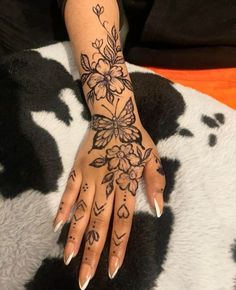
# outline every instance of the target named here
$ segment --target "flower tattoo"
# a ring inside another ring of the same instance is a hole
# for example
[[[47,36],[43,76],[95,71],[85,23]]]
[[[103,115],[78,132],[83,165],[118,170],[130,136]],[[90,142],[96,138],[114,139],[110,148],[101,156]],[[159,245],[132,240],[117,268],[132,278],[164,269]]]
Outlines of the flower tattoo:
[[[108,197],[112,192],[114,188],[114,180],[121,190],[126,190],[135,196],[138,186],[138,182],[142,175],[145,163],[150,155],[152,150],[151,148],[145,150],[144,155],[142,152],[137,146],[135,151],[133,144],[128,144],[119,146],[116,145],[111,148],[106,150],[106,154],[104,157],[100,157],[94,160],[90,165],[98,168],[107,165],[107,169],[109,170],[109,173],[105,175],[102,181],[102,184],[106,184],[106,196]]]
[[[114,96],[115,92],[116,94],[120,94],[124,91],[125,87],[123,80],[122,81],[123,73],[122,68],[116,65],[115,65],[111,67],[111,66],[108,60],[100,59],[96,65],[95,70],[90,76],[87,82],[90,89],[94,91],[94,94],[97,100],[105,98],[111,103],[113,103]]]
[[[127,172],[130,166],[130,164],[134,165],[138,165],[139,163],[139,157],[133,153],[132,145],[130,144],[128,145],[114,146],[110,149],[107,150],[108,165],[108,169],[111,170],[119,168],[121,170],[125,172]]]
[[[102,22],[101,17],[104,11],[104,7],[97,4],[93,9],[93,11],[97,17],[101,25],[107,33],[107,38],[105,44],[103,39],[97,39],[92,43],[92,47],[97,51],[93,54],[92,59],[96,55],[98,55],[98,61],[89,60],[88,54],[81,54],[81,66],[85,72],[81,75],[81,79],[82,85],[87,84],[90,90],[87,95],[87,100],[90,101],[105,99],[112,105],[115,97],[119,96],[126,88],[133,91],[132,85],[130,81],[124,73],[121,64],[124,64],[124,60],[121,48],[118,44],[118,34],[114,25],[110,32],[106,26],[106,21]]]
[[[130,167],[128,171],[129,172],[125,172],[121,173],[119,177],[116,181],[116,182],[122,190],[127,190],[134,195],[138,187],[138,180],[141,178],[143,170],[143,167]]]

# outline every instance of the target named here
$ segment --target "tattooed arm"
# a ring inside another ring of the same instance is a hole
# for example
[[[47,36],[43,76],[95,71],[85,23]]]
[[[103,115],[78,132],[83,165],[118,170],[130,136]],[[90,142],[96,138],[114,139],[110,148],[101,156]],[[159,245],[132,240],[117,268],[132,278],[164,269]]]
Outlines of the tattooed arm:
[[[65,249],[64,255],[66,265],[78,252],[82,238],[85,232],[85,247],[79,275],[79,284],[81,289],[85,289],[90,280],[94,276],[105,241],[112,212],[114,209],[114,217],[110,248],[108,274],[112,280],[123,262],[132,222],[135,205],[135,196],[140,179],[144,173],[147,195],[151,206],[155,206],[158,218],[163,210],[163,192],[165,185],[165,179],[156,147],[141,123],[136,105],[131,82],[123,56],[120,42],[119,27],[119,12],[116,0],[68,0],[65,9],[65,19],[67,28],[80,74],[84,93],[92,117],[89,129],[77,153],[73,167],[68,180],[54,224],[56,231],[65,223],[74,204],[76,204]]]

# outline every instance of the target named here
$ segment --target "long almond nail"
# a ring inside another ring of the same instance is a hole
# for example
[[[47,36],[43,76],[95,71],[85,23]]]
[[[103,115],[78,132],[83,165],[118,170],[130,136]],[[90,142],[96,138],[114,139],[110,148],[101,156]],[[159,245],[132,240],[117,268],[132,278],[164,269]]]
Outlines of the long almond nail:
[[[73,257],[74,253],[74,250],[68,257],[66,260],[64,257],[64,261],[65,265],[69,265],[69,264],[71,261]]]
[[[57,232],[62,225],[63,221],[62,220],[58,222],[54,228],[54,232]]]
[[[119,262],[119,258],[115,256],[112,256],[110,260],[109,268],[109,272],[108,272],[110,280],[111,279],[113,279],[116,275],[120,267]]]
[[[83,264],[82,267],[80,274],[79,281],[79,285],[81,290],[85,290],[89,283],[92,275],[91,268],[88,264]]]
[[[159,219],[161,217],[162,213],[159,206],[157,201],[155,197],[154,199],[154,203],[157,216]]]

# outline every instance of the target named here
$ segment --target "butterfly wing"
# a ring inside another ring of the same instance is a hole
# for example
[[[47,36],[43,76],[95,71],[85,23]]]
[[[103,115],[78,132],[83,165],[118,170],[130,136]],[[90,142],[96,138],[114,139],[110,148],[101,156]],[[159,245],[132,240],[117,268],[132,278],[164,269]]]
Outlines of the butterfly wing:
[[[121,141],[122,142],[127,143],[131,142],[135,142],[141,145],[142,147],[142,136],[140,130],[134,126],[133,125],[135,122],[134,107],[131,98],[126,102],[126,103],[123,109],[118,117],[118,127],[119,137]]]
[[[98,131],[95,135],[93,141],[93,149],[101,149],[105,147],[111,140],[114,134],[114,130],[112,129],[107,129],[109,130]]]
[[[138,143],[141,147],[142,145],[142,136],[140,130],[134,126],[129,126],[125,127],[120,127],[119,130],[119,137],[121,141],[122,142],[126,143],[133,142]]]
[[[114,124],[112,120],[112,119],[109,118],[102,115],[95,114],[92,119],[91,124],[91,128],[96,131],[97,131],[93,139],[93,149],[101,149],[105,147],[111,140],[114,134]]]
[[[113,120],[108,117],[102,115],[96,114],[92,117],[91,124],[91,128],[96,131],[101,131],[113,128]]]
[[[118,117],[118,127],[123,126],[129,126],[135,123],[136,117],[135,119],[134,111],[134,107],[131,98],[126,102],[126,103],[124,107]]]

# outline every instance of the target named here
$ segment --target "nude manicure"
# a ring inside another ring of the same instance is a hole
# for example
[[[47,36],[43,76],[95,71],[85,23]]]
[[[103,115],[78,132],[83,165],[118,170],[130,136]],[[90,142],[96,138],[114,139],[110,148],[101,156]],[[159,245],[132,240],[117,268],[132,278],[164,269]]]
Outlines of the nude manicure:
[[[91,273],[91,267],[87,264],[83,264],[80,275],[79,280],[79,285],[81,290],[85,290],[87,287],[91,279],[92,274]]]
[[[62,221],[58,222],[54,228],[54,232],[57,232],[62,225],[63,221],[61,220]]]
[[[157,217],[160,218],[162,214],[162,213],[159,207],[157,200],[154,198],[154,203]]]
[[[116,275],[120,267],[119,262],[119,261],[118,257],[112,256],[110,261],[109,272],[108,272],[110,280],[111,279],[113,279]]]
[[[73,251],[69,256],[66,261],[64,259],[65,265],[69,265],[69,264],[71,261],[73,257],[74,253]]]

